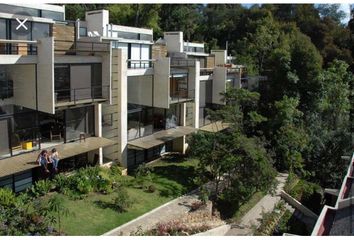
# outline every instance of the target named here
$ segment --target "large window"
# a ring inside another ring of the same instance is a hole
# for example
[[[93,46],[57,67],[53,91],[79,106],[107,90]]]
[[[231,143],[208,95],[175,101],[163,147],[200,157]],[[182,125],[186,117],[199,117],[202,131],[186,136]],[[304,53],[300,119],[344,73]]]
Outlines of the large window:
[[[20,23],[15,20],[11,20],[11,39],[14,40],[31,40],[32,25],[31,22],[27,21],[24,23],[23,24],[24,27],[19,27]]]
[[[7,26],[6,21],[5,19],[0,19],[0,39],[6,39],[7,37],[7,33],[6,35],[7,30]]]
[[[64,14],[62,12],[58,12],[45,10],[41,10],[41,17],[46,18],[52,19],[58,21],[64,21]]]
[[[69,109],[65,111],[66,136],[66,142],[68,142],[80,139],[80,135],[84,134],[86,136],[90,136],[94,135],[94,110],[92,105],[91,107],[81,108]]]
[[[112,44],[113,48],[119,48],[123,50],[127,55],[127,56],[130,61],[128,63],[128,68],[146,68],[151,67],[151,64],[149,60],[151,59],[151,45],[143,44],[129,43],[122,43],[116,42]],[[142,61],[145,60],[147,61]]]
[[[36,40],[41,38],[45,38],[50,36],[50,33],[49,24],[33,22],[32,27],[32,40]]]

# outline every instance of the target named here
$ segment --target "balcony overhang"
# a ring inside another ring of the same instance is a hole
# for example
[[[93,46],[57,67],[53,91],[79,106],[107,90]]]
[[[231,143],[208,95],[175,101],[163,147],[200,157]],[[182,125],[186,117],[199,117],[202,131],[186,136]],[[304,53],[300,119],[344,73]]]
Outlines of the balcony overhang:
[[[214,132],[212,133],[219,132],[226,129],[230,127],[230,124],[228,123],[224,123],[221,121],[216,121],[218,122],[214,122],[204,126],[200,128],[200,130],[208,132]]]
[[[129,145],[136,148],[143,149],[149,149],[156,146],[163,144],[167,142],[183,136],[188,135],[197,131],[197,129],[192,127],[182,126],[178,126],[178,127],[160,131],[148,136],[133,140],[128,142],[128,146]]]
[[[55,146],[60,155],[60,159],[65,159],[77,155],[95,150],[100,148],[109,146],[114,144],[114,141],[105,138],[99,137],[90,137],[85,139],[85,141],[60,144]],[[41,150],[37,150],[29,153],[19,155],[1,160],[0,161],[0,177],[8,176],[9,175],[28,170],[38,167],[36,160]],[[46,149],[49,151],[50,149]]]

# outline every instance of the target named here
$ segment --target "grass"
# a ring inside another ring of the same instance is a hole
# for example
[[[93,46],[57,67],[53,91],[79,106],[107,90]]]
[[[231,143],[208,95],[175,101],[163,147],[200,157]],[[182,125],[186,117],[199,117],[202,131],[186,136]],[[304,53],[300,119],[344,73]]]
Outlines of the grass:
[[[259,202],[266,194],[263,192],[257,192],[252,195],[252,196],[247,202],[240,206],[240,207],[234,215],[231,220],[232,222],[236,222],[236,223],[240,222],[243,216]]]
[[[95,193],[91,193],[85,198],[81,200],[70,200],[68,197],[64,196],[65,205],[73,215],[70,215],[63,218],[62,231],[68,235],[100,235],[125,223],[140,216],[145,213],[175,198],[176,197],[189,191],[196,187],[193,182],[193,178],[195,167],[198,161],[196,160],[191,160],[167,158],[151,164],[153,168],[152,177],[152,181],[157,190],[152,193],[146,192],[142,189],[134,187],[134,178],[129,176],[125,177],[128,179],[128,187],[126,187],[128,194],[133,203],[132,207],[125,212],[119,213],[111,208],[104,208],[96,202],[111,202],[118,193],[114,193],[106,195]]]

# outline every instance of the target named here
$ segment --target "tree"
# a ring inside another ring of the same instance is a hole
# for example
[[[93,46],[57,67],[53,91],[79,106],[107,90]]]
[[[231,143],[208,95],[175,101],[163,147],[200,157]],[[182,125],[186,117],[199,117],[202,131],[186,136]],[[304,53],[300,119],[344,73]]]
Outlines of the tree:
[[[303,172],[303,164],[302,153],[306,147],[308,141],[308,137],[303,127],[303,124],[301,118],[303,113],[297,109],[299,104],[299,100],[295,98],[289,98],[285,95],[282,100],[275,102],[274,106],[276,111],[271,123],[273,131],[273,145],[276,155],[276,165],[279,170],[288,170],[291,172],[295,171],[301,173]]]
[[[319,4],[317,8],[318,9],[321,16],[322,17],[329,17],[331,18],[339,24],[346,16],[346,14],[344,11],[340,10],[340,4]]]
[[[59,236],[61,233],[61,220],[63,216],[68,216],[70,213],[68,209],[69,208],[66,208],[64,203],[64,199],[61,195],[57,194],[48,200],[48,211],[52,212],[52,213],[56,214],[56,219],[58,223],[58,228]]]

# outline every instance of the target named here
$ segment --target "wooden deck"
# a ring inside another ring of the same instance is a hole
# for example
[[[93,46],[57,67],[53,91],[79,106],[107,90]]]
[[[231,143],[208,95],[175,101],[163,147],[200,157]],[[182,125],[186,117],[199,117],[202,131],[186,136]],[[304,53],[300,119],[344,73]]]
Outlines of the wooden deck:
[[[109,146],[114,144],[114,141],[105,138],[99,137],[90,137],[85,139],[85,141],[68,143],[56,145],[55,147],[59,153],[60,159],[64,159],[83,153],[92,151],[97,149],[103,147]],[[4,159],[0,160],[0,177],[7,176],[19,172],[27,170],[38,167],[36,160],[41,150],[37,150],[32,152],[22,154]],[[52,149],[46,149],[51,150]]]
[[[204,126],[200,128],[200,130],[210,132],[217,132],[221,131],[230,127],[230,124],[228,123],[224,123],[220,121],[218,121],[213,123],[212,123]]]
[[[148,136],[133,140],[128,142],[128,145],[142,149],[149,149],[155,146],[161,145],[162,144],[166,142],[192,133],[197,131],[197,129],[192,127],[182,126],[178,126],[178,127],[160,131]]]

